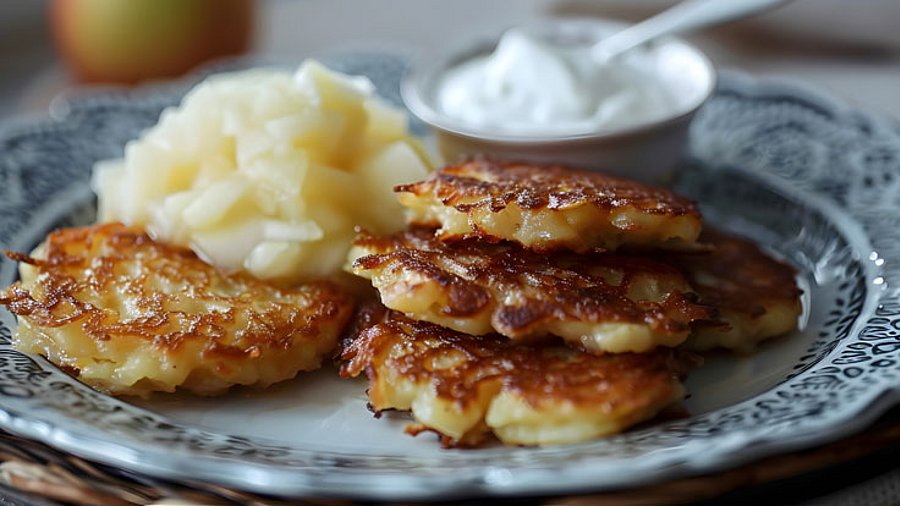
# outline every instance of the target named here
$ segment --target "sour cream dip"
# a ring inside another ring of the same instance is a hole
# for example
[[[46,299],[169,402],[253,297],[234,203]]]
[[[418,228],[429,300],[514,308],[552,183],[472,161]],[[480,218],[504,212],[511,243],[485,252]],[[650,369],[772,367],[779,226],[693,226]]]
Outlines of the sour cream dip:
[[[561,164],[658,183],[669,179],[682,161],[692,118],[715,90],[716,70],[703,53],[677,37],[659,38],[650,45],[627,52],[607,64],[600,64],[588,54],[594,44],[628,25],[612,20],[574,18],[550,18],[519,27],[509,33],[474,35],[436,51],[420,53],[401,83],[401,94],[405,104],[432,136],[434,152],[449,163],[481,155],[500,160]]]
[[[611,61],[599,63],[590,56],[591,41],[554,41],[543,39],[519,29],[512,29],[503,34],[494,51],[461,62],[445,71],[437,82],[434,96],[436,109],[448,117],[467,125],[511,135],[569,135],[623,129],[669,117],[688,107],[684,93],[678,93],[679,84],[666,79],[666,72],[660,72],[660,55],[652,49],[637,49]]]

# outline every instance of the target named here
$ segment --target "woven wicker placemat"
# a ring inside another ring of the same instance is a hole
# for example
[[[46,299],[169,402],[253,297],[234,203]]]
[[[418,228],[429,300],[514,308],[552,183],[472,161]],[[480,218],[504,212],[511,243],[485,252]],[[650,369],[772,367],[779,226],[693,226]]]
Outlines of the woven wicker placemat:
[[[290,504],[333,505],[352,504],[344,501],[310,499],[301,501],[287,501],[243,492],[205,483],[186,482],[178,483],[155,479],[83,460],[39,443],[0,431],[0,492],[5,498],[0,504],[67,504],[109,506],[143,504],[214,505],[248,504],[253,505],[281,505]],[[674,480],[633,489],[595,494],[564,497],[517,499],[502,502],[517,504],[550,504],[558,506],[596,505],[601,506],[671,505],[714,500],[740,490],[819,471],[857,460],[871,454],[892,449],[900,450],[900,409],[895,409],[867,430],[843,440],[808,450],[763,459],[742,467],[712,474]],[[853,489],[843,492],[848,502]],[[466,501],[475,505],[479,501]]]

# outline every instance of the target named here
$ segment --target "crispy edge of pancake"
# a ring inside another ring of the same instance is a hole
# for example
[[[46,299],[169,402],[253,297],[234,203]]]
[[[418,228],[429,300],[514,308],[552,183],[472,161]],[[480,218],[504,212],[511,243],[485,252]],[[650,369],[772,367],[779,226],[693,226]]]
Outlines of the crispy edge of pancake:
[[[173,391],[177,386],[204,395],[218,394],[234,384],[258,384],[262,386],[293,377],[301,370],[316,369],[336,346],[340,332],[352,315],[353,300],[328,282],[315,282],[293,289],[276,288],[247,275],[224,276],[188,250],[158,243],[142,232],[116,223],[54,231],[32,256],[7,252],[10,257],[20,262],[23,279],[0,293],[0,299],[20,320],[13,344],[24,352],[39,353],[93,387],[118,395],[147,395],[152,391]],[[204,304],[202,310],[169,308],[176,296],[147,286],[147,283],[182,283],[193,291],[180,305]],[[127,367],[140,367],[156,374],[134,378]],[[120,319],[128,303],[134,304],[135,318]],[[117,265],[138,268],[124,278],[116,271]],[[192,369],[183,366],[196,357],[200,364]],[[164,369],[180,380],[165,381]],[[223,311],[209,309],[211,302],[218,308],[230,306]],[[177,375],[172,365],[183,365]],[[119,362],[113,358],[123,352]]]
[[[398,199],[407,209],[408,220],[411,224],[439,227],[438,236],[445,240],[474,237],[489,241],[508,240],[538,251],[567,249],[579,252],[598,250],[614,250],[623,245],[632,245],[682,249],[691,247],[702,229],[701,216],[694,203],[667,190],[603,174],[553,165],[533,165],[518,163],[503,163],[480,159],[444,167],[421,182],[397,186]]]
[[[564,253],[541,255],[510,244],[488,244],[472,241],[445,243],[435,238],[429,229],[415,228],[387,237],[379,237],[361,230],[350,253],[351,270],[356,274],[369,279],[378,290],[384,304],[413,318],[425,320],[465,333],[480,335],[496,332],[515,340],[532,341],[555,335],[594,353],[644,352],[659,346],[677,346],[687,338],[694,321],[716,319],[715,311],[709,307],[696,304],[688,284],[677,269],[645,257],[604,254],[581,256]]]
[[[724,325],[709,322],[698,324],[684,346],[690,349],[700,351],[721,348],[744,353],[752,352],[762,341],[787,334],[797,329],[798,320],[803,311],[801,300],[802,291],[796,281],[797,269],[766,254],[754,241],[719,231],[706,230],[700,240],[712,246],[712,251],[704,253],[682,253],[668,257],[669,261],[684,272],[704,303],[715,306]]]
[[[560,345],[520,345],[495,335],[477,337],[463,334],[426,322],[415,321],[375,303],[362,308],[349,335],[342,344],[341,376],[352,377],[365,373],[369,381],[368,394],[371,408],[377,415],[386,410],[411,411],[416,422],[406,430],[414,435],[426,429],[438,433],[444,446],[471,446],[481,444],[492,433],[506,444],[535,445],[572,443],[618,433],[637,423],[650,419],[663,409],[683,398],[684,391],[680,382],[689,368],[700,363],[696,356],[675,350],[662,350],[645,354],[610,354],[598,356]]]

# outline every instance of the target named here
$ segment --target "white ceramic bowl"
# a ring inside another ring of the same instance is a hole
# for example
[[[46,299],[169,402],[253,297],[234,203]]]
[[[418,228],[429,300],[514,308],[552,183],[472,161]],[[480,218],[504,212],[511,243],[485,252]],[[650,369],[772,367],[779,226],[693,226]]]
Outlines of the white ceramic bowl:
[[[655,120],[617,129],[601,129],[575,134],[525,134],[491,131],[447,116],[436,107],[436,90],[443,73],[461,62],[493,51],[499,39],[499,35],[490,39],[473,41],[459,50],[437,55],[425,55],[414,65],[402,86],[402,96],[410,110],[433,129],[440,154],[449,162],[481,154],[498,159],[559,163],[656,182],[667,178],[680,161],[686,142],[689,123],[697,110],[713,92],[716,79],[714,67],[703,53],[680,39],[668,38],[656,42],[649,49],[657,62],[654,72],[678,99],[679,105],[669,114]],[[579,19],[552,19],[525,28],[531,33],[550,40],[583,40],[588,44],[627,26],[614,21]]]

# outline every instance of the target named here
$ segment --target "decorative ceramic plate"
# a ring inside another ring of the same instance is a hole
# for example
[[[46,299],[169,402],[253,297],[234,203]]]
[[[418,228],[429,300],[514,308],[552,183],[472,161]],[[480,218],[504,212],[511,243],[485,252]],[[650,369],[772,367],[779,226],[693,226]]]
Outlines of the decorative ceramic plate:
[[[690,417],[643,426],[618,436],[583,444],[537,448],[492,447],[474,450],[443,450],[428,434],[414,438],[402,434],[403,416],[386,416],[376,421],[365,408],[364,383],[340,379],[331,367],[263,391],[239,390],[220,398],[162,397],[137,403],[111,398],[85,387],[39,357],[21,355],[8,344],[16,323],[9,313],[0,310],[0,426],[86,458],[155,477],[201,480],[272,494],[408,499],[482,495],[545,494],[627,487],[656,480],[721,469],[767,455],[787,452],[838,438],[865,427],[900,398],[900,126],[865,115],[802,88],[731,75],[723,78],[718,92],[697,117],[691,136],[692,163],[676,184],[680,191],[700,201],[709,223],[752,237],[799,268],[805,307],[800,331],[767,344],[753,356],[714,356],[688,379]],[[185,84],[130,92],[101,93],[56,105],[49,120],[9,126],[0,135],[0,247],[28,252],[53,227],[91,222],[95,203],[86,183],[94,161],[122,155],[124,143],[155,122],[162,108],[177,102]],[[368,74],[386,96],[396,100],[402,61],[382,55],[347,55],[328,61],[340,71]],[[0,266],[0,286],[15,281],[15,265],[5,259]]]

